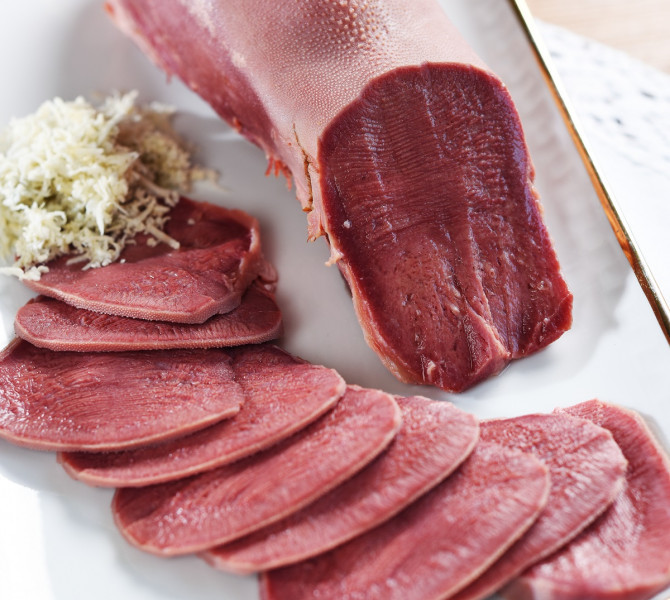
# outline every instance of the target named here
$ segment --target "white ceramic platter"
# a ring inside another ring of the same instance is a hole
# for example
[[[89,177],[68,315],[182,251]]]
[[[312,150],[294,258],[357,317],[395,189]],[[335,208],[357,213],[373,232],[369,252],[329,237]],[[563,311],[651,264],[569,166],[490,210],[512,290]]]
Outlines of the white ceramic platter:
[[[670,433],[668,377],[670,349],[607,223],[594,192],[510,8],[499,0],[442,0],[445,9],[482,56],[509,86],[522,117],[534,162],[546,216],[565,275],[575,297],[574,328],[545,351],[510,366],[503,374],[460,396],[449,396],[436,390],[399,384],[383,367],[365,343],[343,283],[335,267],[324,267],[328,254],[324,240],[307,244],[305,218],[284,180],[263,177],[266,165],[263,154],[233,132],[201,101],[177,81],[169,82],[107,19],[100,0],[31,0],[23,2],[5,2],[0,9],[0,125],[34,111],[42,101],[58,95],[66,99],[138,88],[142,101],[162,101],[178,108],[177,128],[198,146],[197,160],[220,171],[226,192],[210,187],[197,188],[194,197],[245,209],[260,218],[266,253],[280,271],[279,301],[285,315],[286,335],[282,342],[287,349],[311,361],[337,368],[348,382],[404,394],[417,393],[450,400],[481,417],[506,416],[543,411],[597,397],[637,409],[650,419],[664,441]],[[11,600],[173,600],[252,600],[257,598],[256,579],[231,576],[214,571],[196,558],[162,559],[141,553],[127,545],[116,531],[109,510],[111,491],[89,488],[70,479],[57,465],[54,455],[22,449],[0,441],[0,598]],[[18,281],[0,278],[0,347],[11,339],[14,313],[31,295]]]

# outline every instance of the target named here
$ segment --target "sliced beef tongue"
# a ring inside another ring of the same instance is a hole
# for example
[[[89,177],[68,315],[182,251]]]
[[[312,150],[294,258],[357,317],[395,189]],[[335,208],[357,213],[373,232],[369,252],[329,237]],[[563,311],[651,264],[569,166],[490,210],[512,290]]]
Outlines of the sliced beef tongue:
[[[510,546],[535,520],[546,503],[549,487],[548,471],[534,456],[481,441],[459,470],[391,520],[329,552],[304,562],[264,573],[261,580],[261,599],[266,600],[299,600],[317,598],[364,598],[368,600],[438,600],[456,592],[478,575]]]
[[[237,416],[190,435],[163,443],[133,450],[111,453],[60,453],[59,460],[71,476],[92,485],[119,487],[141,486],[163,482],[187,476],[232,462],[264,449],[303,428],[333,407],[345,391],[345,383],[334,370],[310,364],[296,358],[274,346],[261,345],[244,347],[228,351],[236,380],[241,385],[245,402]]]
[[[478,438],[478,424],[475,418],[446,402],[439,402],[420,397],[396,398],[402,412],[402,427],[387,450],[365,469],[301,511],[244,538],[205,552],[202,557],[217,568],[242,573],[265,570],[297,562],[333,548],[385,521],[444,479],[470,454]]]
[[[0,437],[21,445],[43,450],[112,450],[132,447],[181,436],[237,414],[244,399],[241,387],[235,380],[230,357],[220,350],[182,350],[146,352],[100,353],[56,352],[39,348],[17,338],[0,355]]]
[[[37,281],[24,281],[35,291],[84,309],[127,317],[182,323],[201,323],[215,314],[228,312],[238,306],[244,292],[260,271],[267,271],[261,252],[258,224],[254,218],[243,212],[183,198],[172,210],[165,232],[180,243],[178,251],[165,244],[149,245],[146,236],[138,236],[135,244],[126,246],[119,261],[101,268],[82,270],[81,264],[68,264],[67,256],[48,263],[49,270]]]
[[[456,595],[451,596],[451,600],[477,600],[486,598],[528,567],[555,551],[575,536],[608,508],[623,485],[627,462],[610,432],[589,421],[563,413],[530,415],[515,418],[481,422],[481,439],[534,454],[550,469],[551,489],[547,505],[531,529],[480,577]]]
[[[564,548],[526,572],[503,591],[505,597],[514,600],[643,600],[651,598],[670,584],[670,460],[640,416],[631,411],[594,400],[558,411],[590,420],[611,431],[628,462],[625,484],[612,505],[601,517]]]
[[[388,446],[400,426],[400,410],[391,396],[382,392],[349,386],[335,408],[319,420],[273,448],[232,464],[188,478],[148,487],[118,489],[114,497],[113,511],[117,525],[126,539],[133,545],[150,552],[163,555],[174,555],[201,551],[240,537],[280,519],[302,508],[360,470]]]
[[[215,315],[201,324],[185,324],[120,317],[77,308],[58,300],[41,296],[25,305],[18,311],[14,325],[16,334],[34,345],[57,351],[113,351],[224,347],[265,342],[277,337],[281,331],[281,313],[272,293],[266,291],[261,283],[254,283],[245,293],[239,306],[228,313]]]

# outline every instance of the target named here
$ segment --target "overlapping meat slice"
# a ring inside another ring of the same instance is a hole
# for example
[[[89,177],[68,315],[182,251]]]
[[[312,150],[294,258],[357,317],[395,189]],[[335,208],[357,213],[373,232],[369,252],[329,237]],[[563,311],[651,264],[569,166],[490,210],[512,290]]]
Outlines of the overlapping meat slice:
[[[457,392],[501,370],[510,360],[523,357],[551,343],[570,327],[572,298],[562,278],[533,185],[534,175],[518,115],[506,88],[465,43],[435,0],[344,0],[337,2],[303,0],[188,3],[180,0],[109,0],[106,6],[116,21],[167,72],[179,76],[240,132],[263,149],[273,164],[292,174],[300,202],[307,213],[310,238],[325,234],[335,261],[348,282],[366,340],[394,374],[404,381],[430,384]]]
[[[110,450],[133,447],[180,436],[212,424],[237,413],[243,401],[242,388],[235,382],[229,356],[220,350],[183,350],[147,352],[101,353],[57,352],[38,348],[16,338],[0,355],[0,436],[19,445],[48,450]]]
[[[268,268],[262,258],[257,220],[245,213],[183,198],[172,210],[164,231],[181,245],[177,251],[165,244],[149,245],[145,235],[136,236],[136,244],[126,246],[118,262],[96,269],[82,270],[80,264],[68,264],[67,256],[48,263],[49,271],[36,281],[24,281],[35,291],[84,309],[127,317],[182,323],[201,323],[216,313],[226,313],[239,305],[241,296],[260,271]]]
[[[450,474],[471,452],[478,438],[478,425],[474,417],[445,402],[438,402],[419,397],[396,398],[402,412],[402,427],[387,450],[365,469],[301,511],[251,535],[203,553],[203,557],[215,567],[236,572],[261,571],[293,563],[326,551],[370,529],[391,517]]]
[[[670,460],[640,416],[626,409],[594,400],[559,411],[589,420],[611,431],[628,462],[625,484],[612,505],[604,514],[572,542],[555,554],[530,569],[503,591],[504,597],[516,600],[643,600],[651,598],[670,584]]]
[[[589,421],[565,414],[542,415],[535,414],[515,418],[481,422],[481,439],[534,454],[550,469],[551,489],[547,505],[529,531],[480,577],[460,592],[450,598],[454,600],[474,600],[486,598],[524,570],[564,545],[607,509],[622,486],[627,463],[619,447],[610,432]]]
[[[266,600],[299,600],[315,598],[364,598],[368,600],[437,600],[455,592],[477,576],[530,526],[545,505],[549,488],[547,469],[535,457],[482,441],[457,472],[391,520],[329,552],[304,562],[264,573],[261,582],[261,599]]]
[[[18,311],[14,325],[16,334],[34,345],[56,351],[114,351],[225,347],[265,342],[277,337],[281,331],[281,313],[272,293],[265,290],[261,284],[254,283],[244,295],[239,306],[228,313],[215,315],[201,324],[186,324],[130,318],[84,310],[54,299],[41,296],[25,305]]]
[[[141,486],[163,482],[186,476],[229,463],[264,449],[303,428],[335,405],[344,392],[346,384],[335,371],[299,360],[276,347],[263,345],[230,350],[231,364],[236,381],[240,384],[244,395],[244,403],[239,413],[233,418],[219,423],[191,435],[148,447],[116,453],[62,453],[58,458],[71,476],[92,485],[123,487]]]
[[[172,555],[201,551],[240,537],[280,519],[302,508],[354,474],[377,456],[390,442],[400,426],[400,410],[392,397],[382,392],[349,386],[335,408],[315,423],[270,449],[232,464],[188,478],[148,487],[118,489],[114,497],[113,510],[117,525],[126,539],[135,546],[155,554]]]

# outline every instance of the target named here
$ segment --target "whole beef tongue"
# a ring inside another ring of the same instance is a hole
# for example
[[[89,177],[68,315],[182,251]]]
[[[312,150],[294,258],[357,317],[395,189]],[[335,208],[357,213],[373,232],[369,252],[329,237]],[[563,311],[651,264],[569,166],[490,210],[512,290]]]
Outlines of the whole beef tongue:
[[[135,244],[127,245],[118,261],[104,267],[82,270],[80,263],[70,264],[67,256],[48,263],[49,271],[36,281],[25,280],[26,285],[44,295],[59,299],[76,307],[118,316],[182,323],[201,323],[216,313],[225,313],[238,306],[244,292],[260,271],[266,269],[261,253],[258,222],[244,212],[182,198],[172,210],[164,232],[180,244],[178,251],[163,243],[151,246],[146,235],[137,235]]]
[[[310,364],[294,357],[271,344],[230,349],[229,353],[234,374],[244,394],[244,403],[239,413],[234,417],[192,434],[162,443],[126,451],[101,453],[81,452],[60,453],[59,460],[68,473],[75,478],[92,485],[115,487],[136,487],[173,480],[230,463],[266,448],[298,431],[332,408],[344,393],[346,387],[342,378],[334,370]]]
[[[118,489],[114,496],[113,511],[117,526],[130,543],[146,551],[163,555],[175,555],[201,551],[240,537],[297,511],[354,474],[377,456],[390,442],[400,426],[400,411],[392,397],[382,392],[349,386],[335,408],[319,420],[287,440],[265,451],[232,464],[188,478],[148,487]]]
[[[458,471],[391,520],[330,552],[301,563],[264,573],[261,579],[261,600],[304,600],[316,598],[364,598],[368,600],[439,600],[456,592],[478,575],[510,546],[536,519],[546,502],[549,489],[547,469],[533,456],[481,441]]]
[[[134,447],[181,436],[237,414],[243,401],[242,388],[235,382],[230,357],[222,350],[188,350],[106,353],[55,352],[35,347],[17,338],[0,355],[0,437],[17,444],[43,450],[72,450],[103,451]]]
[[[404,381],[431,384],[457,392],[501,370],[508,361],[530,354],[555,340],[570,326],[572,298],[562,278],[532,182],[534,175],[517,112],[503,83],[492,74],[456,32],[435,0],[349,0],[326,2],[322,0],[264,0],[189,2],[182,0],[109,0],[106,7],[117,23],[166,71],[180,77],[241,133],[265,150],[272,164],[292,174],[312,238],[325,234],[335,261],[348,282],[365,338],[392,372]]]
[[[477,441],[479,428],[476,419],[447,402],[435,401],[420,397],[396,398],[403,415],[402,426],[392,443],[378,458],[356,475],[302,510],[255,533],[204,553],[202,557],[215,567],[236,572],[261,571],[293,563],[326,551],[370,529],[388,519],[445,478],[469,455]]]
[[[547,505],[531,528],[484,573],[471,584],[450,598],[450,600],[480,600],[488,597],[531,565],[552,553],[573,538],[608,508],[623,485],[627,462],[609,431],[589,421],[561,413],[557,414],[538,414],[481,422],[481,439],[533,454],[550,469],[551,488]]]
[[[648,600],[670,585],[670,460],[639,414],[621,407],[593,400],[557,412],[577,416],[591,421],[611,431],[628,462],[625,483],[612,505],[602,516],[563,549],[531,568],[501,592],[505,597],[514,600]]]

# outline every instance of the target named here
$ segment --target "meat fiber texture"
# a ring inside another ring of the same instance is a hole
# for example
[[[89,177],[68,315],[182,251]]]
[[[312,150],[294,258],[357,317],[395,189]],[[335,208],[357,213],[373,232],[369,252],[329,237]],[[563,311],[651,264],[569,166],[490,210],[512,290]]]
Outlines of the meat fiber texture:
[[[235,381],[229,357],[219,350],[181,350],[146,352],[102,353],[56,352],[35,347],[20,339],[15,339],[0,355],[0,437],[19,445],[46,450],[77,450],[98,451],[128,448],[181,436],[237,414],[244,399],[242,389]]]
[[[337,263],[351,289],[354,306],[368,342],[395,375],[405,382],[430,384],[458,392],[501,370],[509,361],[542,349],[570,327],[572,298],[562,278],[532,182],[534,176],[519,118],[506,88],[463,41],[435,0],[300,0],[191,3],[187,0],[108,0],[107,9],[118,25],[164,70],[180,77],[243,135],[263,149],[275,167],[293,175],[297,195],[307,216],[310,239],[324,234],[331,248],[331,261]]]
[[[261,600],[299,600],[317,598],[364,598],[368,600],[436,600],[448,597],[477,576],[529,528],[546,503],[549,487],[547,469],[534,457],[490,443],[479,443],[460,469],[441,484],[391,520],[336,549],[305,562],[264,573],[261,580]]]
[[[514,600],[643,600],[651,598],[670,585],[670,460],[640,416],[631,411],[594,400],[559,411],[587,419],[611,431],[628,461],[625,485],[608,511],[565,548],[532,568],[503,591],[505,597]]]
[[[83,270],[78,263],[70,264],[67,256],[48,263],[49,271],[36,281],[25,280],[26,285],[38,293],[61,300],[78,308],[126,317],[182,323],[201,323],[217,313],[226,313],[237,307],[244,292],[259,273],[269,270],[261,254],[259,227],[257,221],[246,213],[183,198],[171,211],[171,218],[166,225],[165,233],[180,243],[178,251],[165,244],[148,245],[148,236],[138,234],[135,244],[126,246],[118,261],[102,268]]]
[[[224,347],[236,346],[266,342],[279,336],[282,328],[281,313],[272,293],[266,290],[262,284],[254,283],[245,293],[238,307],[227,313],[215,315],[201,324],[186,324],[144,320],[105,314],[74,307],[58,300],[42,296],[29,302],[18,311],[14,325],[16,334],[34,345],[56,351],[113,351]]]
[[[609,431],[589,421],[562,413],[550,415],[530,415],[509,419],[486,421],[481,424],[481,439],[533,454],[550,469],[551,487],[548,503],[532,527],[491,567],[481,577],[455,595],[450,600],[477,600],[486,598],[527,568],[566,544],[608,508],[623,485],[627,462]]]
[[[163,555],[175,555],[201,551],[243,536],[299,510],[353,475],[376,457],[391,441],[400,426],[400,410],[392,397],[382,392],[349,386],[336,407],[321,419],[273,448],[227,466],[212,470],[193,477],[148,487],[119,489],[115,494],[112,507],[116,523],[124,537],[132,544],[146,551]]]
[[[271,446],[305,427],[333,407],[345,391],[345,382],[334,370],[304,362],[273,346],[262,345],[229,350],[235,379],[242,388],[244,399],[240,412],[234,417],[188,436],[142,448],[112,453],[60,453],[59,460],[68,473],[75,478],[91,485],[118,487],[133,487],[159,483],[191,475],[233,462]]]
[[[477,441],[479,429],[475,418],[450,404],[419,397],[403,398],[395,397],[402,411],[402,427],[387,450],[365,469],[301,511],[251,535],[203,553],[203,558],[217,568],[242,573],[266,570],[297,562],[326,551],[345,542],[387,520],[444,479],[471,453]]]

